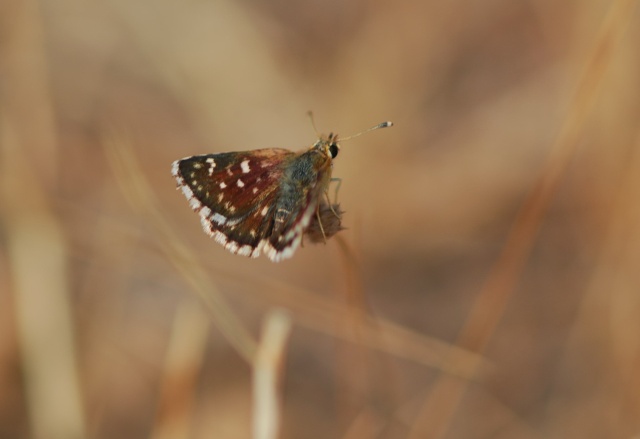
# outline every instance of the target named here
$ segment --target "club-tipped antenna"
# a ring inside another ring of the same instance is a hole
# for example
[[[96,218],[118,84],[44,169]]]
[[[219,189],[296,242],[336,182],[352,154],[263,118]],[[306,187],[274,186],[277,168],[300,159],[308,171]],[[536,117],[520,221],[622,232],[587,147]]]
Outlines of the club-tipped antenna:
[[[371,131],[379,129],[393,126],[393,122],[389,121],[385,121],[365,130],[350,136],[342,138],[340,138],[340,141],[348,140],[354,138]],[[321,136],[316,127],[314,119],[313,112],[308,110],[307,115],[311,123],[313,129],[317,136],[321,138]]]
[[[351,139],[374,130],[393,126],[393,122],[389,121],[385,121],[385,122],[380,123],[370,128],[350,136],[346,137],[340,138],[340,141],[343,141]]]

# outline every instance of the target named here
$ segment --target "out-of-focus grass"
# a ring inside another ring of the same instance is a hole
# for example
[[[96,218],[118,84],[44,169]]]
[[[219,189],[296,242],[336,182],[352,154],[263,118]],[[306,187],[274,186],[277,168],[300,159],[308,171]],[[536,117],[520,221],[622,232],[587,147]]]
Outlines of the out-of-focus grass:
[[[639,330],[638,147],[639,22],[635,2],[520,2],[374,3],[127,2],[7,1],[0,8],[0,437],[249,437],[260,412],[281,438],[432,437],[633,437],[640,432]],[[279,264],[230,255],[206,236],[170,177],[169,164],[178,157],[199,153],[270,147],[303,148],[315,139],[304,113],[312,108],[319,129],[349,135],[387,118],[397,126],[344,144],[333,171],[342,180],[343,231],[326,245],[304,246],[291,261]],[[258,328],[274,308],[287,308],[292,323],[290,337],[263,338]],[[256,352],[262,352],[267,387],[258,386]]]

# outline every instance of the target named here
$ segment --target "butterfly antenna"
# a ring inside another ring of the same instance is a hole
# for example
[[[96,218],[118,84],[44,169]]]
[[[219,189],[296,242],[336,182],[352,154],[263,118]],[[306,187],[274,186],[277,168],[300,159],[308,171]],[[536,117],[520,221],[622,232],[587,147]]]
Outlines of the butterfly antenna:
[[[313,112],[308,110],[307,115],[309,118],[313,129],[316,134],[317,137],[320,137],[320,135],[316,127],[314,119]]]
[[[343,141],[348,140],[354,138],[371,131],[379,129],[393,126],[393,123],[390,121],[385,121],[374,126],[361,132],[355,134],[348,137],[341,138],[340,141]]]

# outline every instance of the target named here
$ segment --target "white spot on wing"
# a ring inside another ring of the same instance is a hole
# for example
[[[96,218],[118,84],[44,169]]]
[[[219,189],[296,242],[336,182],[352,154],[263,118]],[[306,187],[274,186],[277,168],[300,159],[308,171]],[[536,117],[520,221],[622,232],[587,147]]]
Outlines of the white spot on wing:
[[[243,181],[239,179],[237,181],[237,186],[240,187],[244,187],[245,185]]]
[[[251,255],[251,257],[258,257],[260,253],[264,247],[267,242],[266,240],[263,240],[258,243],[258,244]]]
[[[226,217],[218,213],[214,213],[212,217],[211,218],[212,221],[218,223],[216,224],[223,225],[226,221]]]
[[[206,159],[206,162],[210,165],[208,171],[209,176],[211,176],[213,173],[216,166],[215,160],[211,157]]]
[[[269,209],[268,206],[266,206],[262,209],[261,214],[262,216],[266,216],[267,213]]]
[[[249,245],[245,245],[241,247],[240,247],[237,253],[240,255],[246,256],[250,256],[252,253],[253,248]]]
[[[172,163],[172,167],[171,171],[173,176],[177,178],[179,177],[179,164],[181,160],[177,160]]]
[[[223,189],[227,187],[227,185],[223,182],[221,182],[219,186],[220,186],[221,189]]]
[[[202,216],[201,219],[201,223],[204,230],[206,234],[212,237],[214,236],[214,232],[213,225],[209,219]]]
[[[206,206],[202,206],[202,207],[199,213],[200,213],[201,216],[205,217],[209,217],[211,214],[212,213],[210,209]]]
[[[239,248],[238,244],[237,243],[233,241],[229,241],[225,246],[226,249],[233,253],[237,253]]]
[[[252,190],[253,194],[256,194],[258,192],[258,188],[256,187],[255,186]]]
[[[250,173],[249,160],[243,160],[245,161],[241,162],[241,168],[244,174],[245,173]]]
[[[226,246],[227,241],[227,237],[222,232],[216,231],[215,231],[213,235],[214,239],[219,243]]]
[[[202,205],[196,198],[191,198],[189,201],[189,203],[192,209],[195,210],[199,210]]]
[[[194,197],[194,195],[190,188],[187,186],[183,184],[182,183],[181,189],[184,195],[187,199],[190,199]]]

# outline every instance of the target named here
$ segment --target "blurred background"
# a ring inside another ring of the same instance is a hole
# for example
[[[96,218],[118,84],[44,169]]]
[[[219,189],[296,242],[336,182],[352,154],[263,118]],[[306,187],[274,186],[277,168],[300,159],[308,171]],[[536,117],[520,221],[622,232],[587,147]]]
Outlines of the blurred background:
[[[640,438],[640,226],[640,92],[640,17],[633,1],[452,1],[448,2],[151,0],[134,1],[8,0],[0,4],[0,432],[1,438],[251,438],[259,398],[255,385],[256,353],[264,343],[262,325],[274,309],[289,310],[291,330],[275,363],[279,438]],[[313,109],[318,130],[349,135],[388,119],[396,125],[344,143],[332,174],[343,179],[339,196],[347,229],[324,245],[308,245],[280,264],[232,255],[206,236],[170,174],[171,161],[194,154],[273,147],[302,149],[317,138],[305,114]]]

